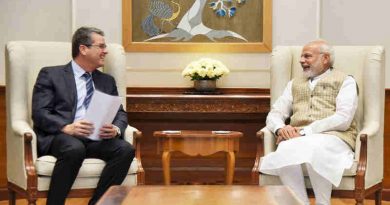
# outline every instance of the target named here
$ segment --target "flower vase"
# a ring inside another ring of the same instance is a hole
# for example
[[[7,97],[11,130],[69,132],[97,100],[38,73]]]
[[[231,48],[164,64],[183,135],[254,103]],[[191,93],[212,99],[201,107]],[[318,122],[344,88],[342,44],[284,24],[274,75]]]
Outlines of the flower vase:
[[[194,83],[194,87],[196,91],[203,92],[212,92],[216,90],[216,80],[195,80]]]

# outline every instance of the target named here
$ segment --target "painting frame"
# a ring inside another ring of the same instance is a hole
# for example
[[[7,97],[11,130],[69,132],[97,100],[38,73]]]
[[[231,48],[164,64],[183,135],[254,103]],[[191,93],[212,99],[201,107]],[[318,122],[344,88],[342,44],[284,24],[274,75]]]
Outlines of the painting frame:
[[[251,53],[272,52],[272,0],[263,0],[263,9],[262,13],[263,15],[262,42],[200,42],[174,42],[170,41],[164,42],[147,42],[141,41],[137,42],[133,42],[132,18],[133,4],[133,0],[122,0],[122,36],[123,46],[126,52],[205,52],[244,53],[249,52]]]

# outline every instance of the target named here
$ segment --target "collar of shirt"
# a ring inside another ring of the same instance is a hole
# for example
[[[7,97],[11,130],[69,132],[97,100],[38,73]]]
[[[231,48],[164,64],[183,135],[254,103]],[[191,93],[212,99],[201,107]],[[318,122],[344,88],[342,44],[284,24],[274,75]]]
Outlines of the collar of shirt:
[[[326,76],[331,73],[331,69],[329,69],[323,73],[322,74],[317,76],[310,80],[309,79],[309,84],[311,89],[314,89],[315,85],[319,82],[318,81]]]
[[[72,67],[72,68],[75,78],[79,79],[86,71],[82,68],[73,60],[71,61]]]
[[[76,121],[84,118],[84,117],[86,110],[84,105],[83,107],[83,103],[86,95],[86,81],[82,76],[85,72],[85,70],[80,67],[76,62],[72,60],[71,64],[74,75],[75,83],[76,83],[77,99],[76,111],[74,121]]]

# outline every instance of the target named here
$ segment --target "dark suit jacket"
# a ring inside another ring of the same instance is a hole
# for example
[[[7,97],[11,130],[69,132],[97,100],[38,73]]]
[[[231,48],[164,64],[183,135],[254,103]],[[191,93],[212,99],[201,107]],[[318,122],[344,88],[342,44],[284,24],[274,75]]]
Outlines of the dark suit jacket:
[[[72,68],[71,63],[66,65],[42,68],[38,76],[34,87],[32,101],[32,117],[34,124],[34,130],[37,134],[38,146],[38,155],[40,156],[48,153],[53,137],[61,132],[61,130],[64,126],[73,122],[75,115],[77,103],[77,94],[76,85]],[[115,81],[113,77],[97,70],[92,73],[95,89],[111,95],[118,95],[118,93]],[[112,124],[113,124],[120,128],[122,135],[124,135],[126,127],[128,125],[126,113],[121,105]]]

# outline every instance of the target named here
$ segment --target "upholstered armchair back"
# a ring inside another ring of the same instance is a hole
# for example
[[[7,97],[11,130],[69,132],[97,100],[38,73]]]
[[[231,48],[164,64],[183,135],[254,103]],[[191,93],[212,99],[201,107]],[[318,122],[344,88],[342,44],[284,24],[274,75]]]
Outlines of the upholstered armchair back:
[[[357,121],[360,132],[357,138],[357,142],[355,150],[355,160],[359,160],[360,146],[360,133],[368,134],[368,144],[366,180],[366,186],[369,186],[380,181],[383,177],[383,147],[384,91],[385,87],[384,80],[384,48],[381,46],[334,46],[335,58],[334,69],[340,70],[349,75],[353,76],[358,84],[359,90],[359,105],[355,118]],[[285,87],[290,80],[302,74],[302,68],[299,62],[302,50],[302,46],[281,46],[275,48],[272,53],[271,70],[271,104],[273,104],[282,93]],[[270,145],[264,149],[266,154],[274,149],[275,145]]]
[[[15,69],[6,75],[11,79],[17,79],[10,76],[14,75],[20,76],[16,85],[24,88],[15,88],[18,89],[26,89],[29,98],[26,103],[31,103],[32,89],[39,71],[42,67],[68,64],[72,60],[71,49],[71,43],[65,42],[48,42],[26,41],[20,41],[16,42],[10,42],[6,45],[8,51],[6,55],[9,55],[9,66]],[[116,80],[119,96],[125,96],[126,92],[126,80],[125,69],[115,69],[119,67],[125,67],[125,58],[121,57],[125,55],[123,47],[117,44],[108,44],[107,51],[108,49],[108,55],[106,56],[104,68],[99,69],[113,76]],[[126,98],[123,98],[123,105],[125,103]],[[31,114],[31,109],[29,109],[29,114]],[[18,98],[22,96],[21,92]],[[26,108],[31,108],[31,106],[27,106]],[[17,93],[14,97],[18,97]],[[24,110],[19,111],[23,112]]]
[[[24,170],[24,157],[22,145],[24,138],[15,136],[22,136],[24,132],[29,132],[33,134],[32,146],[33,160],[36,161],[36,138],[35,134],[32,130],[31,108],[33,87],[40,69],[47,66],[63,65],[68,63],[72,60],[71,49],[71,43],[67,42],[14,41],[6,44],[6,73],[7,127],[7,155],[10,156],[7,161],[8,179],[16,184],[26,186],[26,182],[25,177],[17,176],[13,170]],[[126,110],[126,74],[124,53],[123,46],[116,44],[108,44],[108,55],[106,56],[104,68],[101,68],[103,72],[111,74],[116,80],[119,96],[123,96],[123,106]],[[20,152],[20,154],[15,154],[15,152]]]

